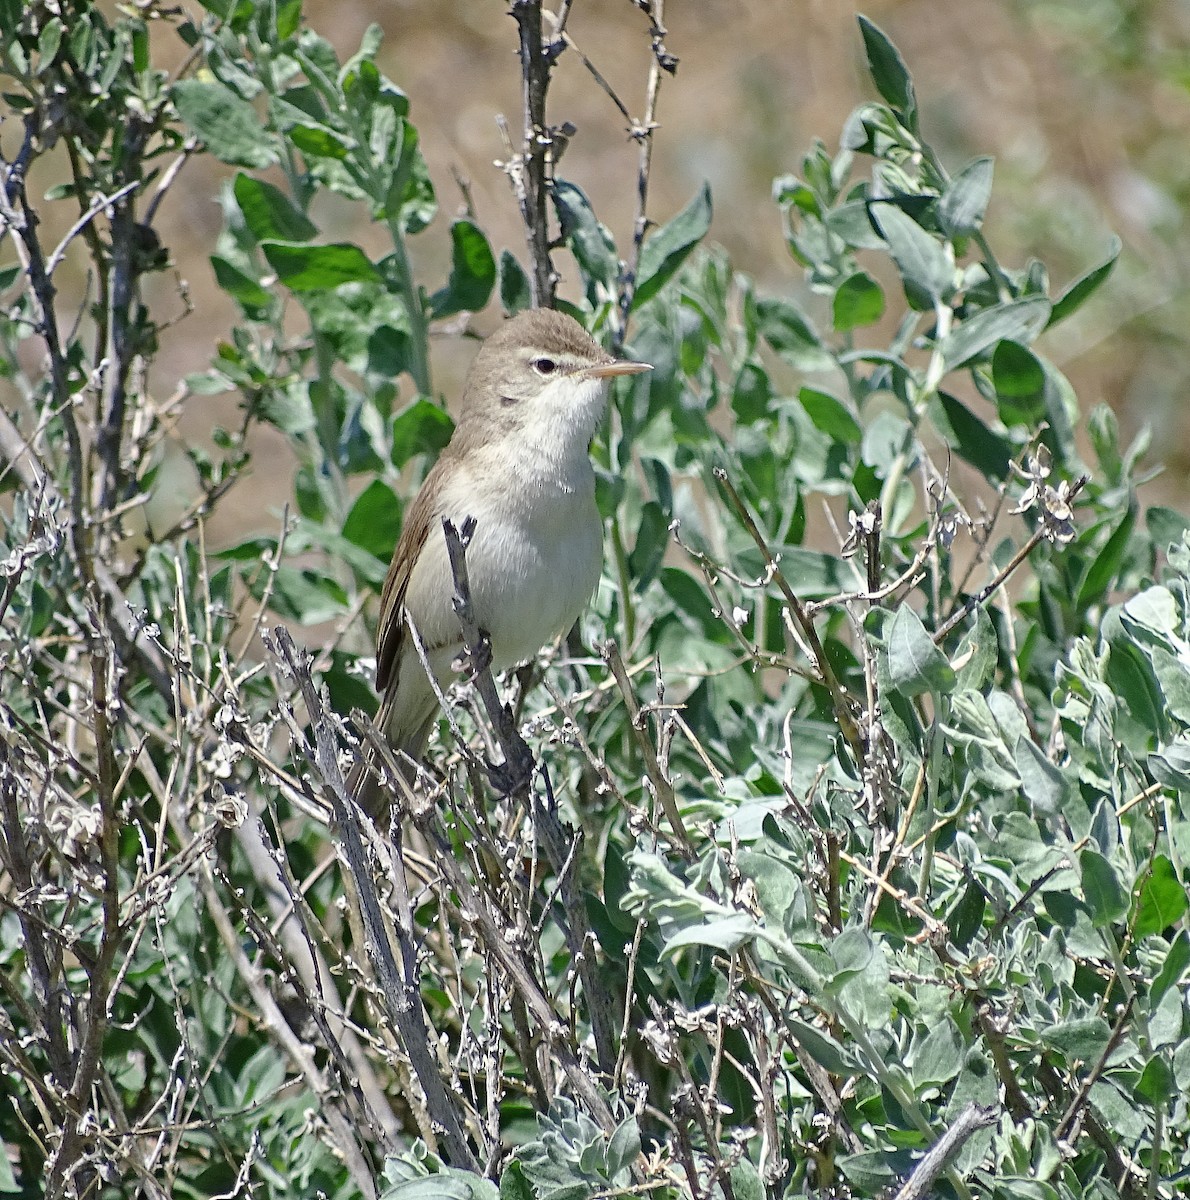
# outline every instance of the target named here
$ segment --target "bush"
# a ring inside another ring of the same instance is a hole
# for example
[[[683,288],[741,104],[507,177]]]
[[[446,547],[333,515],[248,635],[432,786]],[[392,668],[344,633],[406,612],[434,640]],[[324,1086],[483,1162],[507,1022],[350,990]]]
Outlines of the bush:
[[[951,174],[925,140],[909,70],[884,33],[859,20],[877,100],[855,110],[833,155],[820,141],[774,190],[799,280],[767,296],[708,244],[709,192],[656,226],[645,222],[652,111],[633,125],[643,150],[638,237],[619,248],[578,186],[555,172],[545,100],[562,33],[543,40],[539,4],[516,0],[530,133],[506,165],[527,230],[527,267],[465,215],[450,223],[450,275],[433,286],[414,276],[408,243],[433,224],[437,205],[405,94],[379,71],[375,30],[345,64],[303,20],[300,3],[207,2],[201,19],[140,6],[110,22],[90,0],[29,6],[6,2],[2,70],[25,136],[4,162],[3,221],[17,260],[4,269],[3,557],[0,776],[1,1191],[23,1195],[510,1197],[900,1195],[1052,1197],[1172,1195],[1190,1170],[1186,801],[1190,785],[1190,521],[1137,501],[1145,445],[1121,446],[1110,410],[1081,419],[1071,386],[1040,346],[1106,280],[1118,248],[1060,289],[1040,262],[1002,264],[982,233],[993,165],[982,157]],[[391,779],[400,818],[384,836],[351,805],[342,777],[364,743],[378,748],[358,629],[394,546],[403,500],[452,431],[431,379],[427,337],[498,300],[505,313],[554,298],[557,256],[581,283],[568,307],[599,336],[656,369],[621,386],[594,450],[608,535],[606,576],[578,632],[517,679],[515,719],[470,685],[457,689],[433,747],[434,782],[409,795]],[[205,153],[230,166],[212,271],[240,315],[210,367],[163,404],[148,383],[165,317],[147,298],[149,278],[170,268],[153,222],[182,165]],[[236,494],[257,426],[278,429],[295,454],[294,509],[274,534],[215,549],[204,539],[206,517]],[[171,468],[163,448],[180,404],[226,390],[242,397],[242,425],[184,449],[200,485],[192,504],[161,530],[153,506]],[[326,195],[360,207],[389,241],[383,258],[326,237],[317,217]],[[531,780],[501,790],[488,762],[516,754],[522,731],[536,758]],[[150,16],[193,50],[178,78],[158,67]],[[645,4],[653,100],[676,61]],[[57,280],[63,263],[85,264],[88,291],[68,310]]]

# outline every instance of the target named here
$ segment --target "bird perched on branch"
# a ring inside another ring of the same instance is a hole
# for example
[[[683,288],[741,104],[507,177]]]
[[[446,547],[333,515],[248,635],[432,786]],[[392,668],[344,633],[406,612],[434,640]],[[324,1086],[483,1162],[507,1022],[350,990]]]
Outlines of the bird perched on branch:
[[[476,525],[466,556],[473,610],[479,627],[489,636],[493,669],[500,670],[530,659],[547,641],[571,628],[599,582],[603,539],[588,448],[605,406],[608,379],[651,369],[648,364],[618,360],[596,343],[572,317],[541,308],[516,315],[483,343],[467,376],[453,436],[409,507],[382,593],[378,633],[376,685],[383,697],[377,721],[395,752],[419,760],[438,712],[438,701],[409,630],[415,626],[440,687],[448,686],[463,641],[452,601],[454,587],[442,525],[444,517],[459,527],[470,516]],[[365,808],[377,816],[384,804],[375,776],[362,759],[348,782]]]

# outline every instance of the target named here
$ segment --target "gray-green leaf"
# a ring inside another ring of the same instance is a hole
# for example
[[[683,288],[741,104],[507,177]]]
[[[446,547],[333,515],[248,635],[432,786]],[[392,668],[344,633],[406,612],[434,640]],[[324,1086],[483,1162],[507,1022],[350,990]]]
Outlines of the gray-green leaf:
[[[191,79],[177,82],[172,89],[172,97],[180,119],[206,144],[209,151],[222,161],[232,165],[263,169],[279,161],[274,136],[265,130],[253,106],[220,83]]]
[[[885,647],[891,683],[897,692],[908,697],[928,692],[943,693],[953,689],[955,674],[945,655],[938,649],[915,611],[908,604],[902,604],[894,616]]]
[[[675,273],[708,231],[712,215],[711,193],[708,185],[704,185],[682,211],[650,235],[642,246],[633,303],[635,309],[652,298]]]

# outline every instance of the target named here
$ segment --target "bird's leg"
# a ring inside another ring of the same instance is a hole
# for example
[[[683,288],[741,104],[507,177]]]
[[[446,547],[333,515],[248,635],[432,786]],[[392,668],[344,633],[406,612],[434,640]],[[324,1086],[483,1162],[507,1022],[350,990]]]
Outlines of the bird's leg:
[[[491,638],[487,631],[480,629],[478,638],[474,644],[464,646],[451,665],[468,683],[474,683],[478,676],[490,668],[492,661],[492,647]]]
[[[536,766],[536,762],[528,745],[514,728],[512,733],[511,744],[504,748],[513,750],[511,756],[501,763],[486,763],[490,784],[501,795],[508,796],[527,789],[531,781]]]

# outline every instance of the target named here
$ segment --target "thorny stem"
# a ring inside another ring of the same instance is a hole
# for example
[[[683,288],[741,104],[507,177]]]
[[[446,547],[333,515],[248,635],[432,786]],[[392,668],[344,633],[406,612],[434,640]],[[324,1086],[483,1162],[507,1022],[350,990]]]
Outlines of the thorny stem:
[[[523,141],[521,181],[518,197],[528,245],[533,302],[535,307],[554,307],[556,275],[551,261],[548,231],[549,155],[551,139],[546,122],[546,101],[552,64],[543,47],[541,0],[513,0],[511,12],[518,25],[523,92]]]
[[[639,123],[634,123],[630,132],[638,144],[637,196],[631,252],[620,290],[619,303],[620,320],[613,336],[614,349],[622,347],[633,299],[645,233],[648,227],[647,206],[657,105],[663,71],[674,73],[677,61],[664,52],[664,0],[652,0],[652,4],[642,5],[650,18],[653,53],[647,85],[644,115]]]
[[[1009,561],[985,587],[973,595],[933,633],[933,641],[938,644],[969,615],[984,604],[987,600],[1020,566],[1036,546],[1047,537],[1044,527],[1039,527]],[[1067,498],[1072,501],[1089,481],[1089,476],[1083,475],[1073,482]]]
[[[766,541],[724,469],[717,467],[711,472],[724,488],[731,506],[761,552],[772,578],[776,582],[814,657],[821,681],[828,691],[839,727],[851,750],[857,764],[862,764],[866,757],[861,737],[852,714],[850,701],[834,673],[812,620],[780,570],[778,561],[769,549]]]
[[[401,1034],[403,1046],[417,1076],[432,1120],[440,1127],[445,1152],[453,1164],[476,1170],[478,1166],[431,1049],[431,1038],[418,992],[419,970],[413,930],[397,919],[392,922],[401,952],[402,968],[397,967],[365,853],[361,831],[362,816],[343,783],[331,728],[311,678],[305,656],[300,655],[288,631],[279,626],[274,635],[277,651],[298,683],[314,731],[315,745],[312,757],[324,781],[341,835],[341,843],[360,899],[367,935],[367,947],[378,977],[388,1017]]]
[[[685,853],[690,854],[692,850],[690,840],[679,811],[672,783],[661,767],[656,750],[645,726],[641,710],[632,691],[620,652],[614,642],[607,642],[603,649],[603,656],[617,682],[630,718],[630,725],[645,761],[646,771],[673,831]]]

